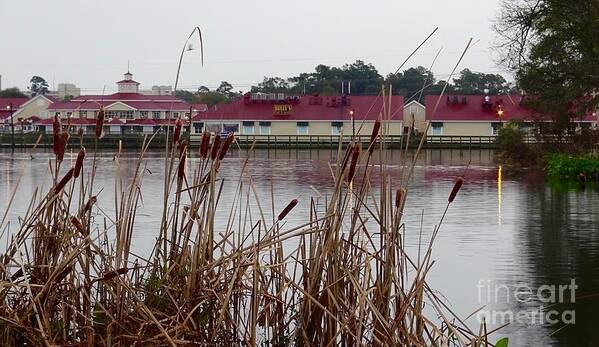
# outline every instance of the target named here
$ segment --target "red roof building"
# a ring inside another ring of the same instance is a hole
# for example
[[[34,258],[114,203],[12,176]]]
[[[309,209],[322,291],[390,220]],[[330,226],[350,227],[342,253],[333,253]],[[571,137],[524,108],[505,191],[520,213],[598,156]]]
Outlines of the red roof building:
[[[216,105],[205,112],[197,114],[192,120],[196,131],[204,127],[208,130],[214,132],[235,132],[247,135],[338,135],[342,130],[344,134],[370,135],[372,123],[383,114],[383,98],[379,96],[355,96],[351,95],[333,96],[308,95],[296,96],[288,96],[281,94],[253,94],[247,93],[239,99],[229,104]],[[392,96],[390,106],[390,130],[392,134],[401,134],[401,129],[403,100],[403,96]]]
[[[11,115],[11,108],[12,110],[12,114],[15,114],[21,106],[29,100],[28,98],[0,98],[0,124],[10,120],[8,119]]]

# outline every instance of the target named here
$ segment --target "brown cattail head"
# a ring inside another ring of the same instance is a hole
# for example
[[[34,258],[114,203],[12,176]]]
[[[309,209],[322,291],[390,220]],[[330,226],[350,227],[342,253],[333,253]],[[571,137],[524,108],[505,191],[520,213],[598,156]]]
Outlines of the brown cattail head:
[[[356,143],[353,148],[350,165],[347,178],[348,182],[352,182],[355,174],[357,162],[358,162],[360,153],[360,144]]]
[[[278,220],[280,221],[285,218],[290,211],[298,204],[298,200],[296,199],[294,199],[289,202],[289,203],[282,211],[278,216]]]
[[[395,205],[397,209],[401,208],[403,201],[405,198],[406,191],[405,188],[401,188],[396,191]]]
[[[207,157],[208,153],[209,144],[211,136],[209,132],[204,131],[202,135],[201,141],[200,144],[200,156],[205,159]]]
[[[218,152],[221,140],[219,135],[217,134],[216,133],[212,146],[211,155],[211,159],[214,160],[216,159]]]
[[[53,189],[54,193],[59,193],[73,177],[74,168],[71,168],[65,175],[58,183]]]
[[[55,152],[58,161],[62,161],[64,158],[64,156],[69,139],[70,136],[68,132],[64,132],[58,136],[58,144],[57,148]]]
[[[173,137],[173,144],[175,144],[179,142],[181,133],[182,124],[181,119],[177,119],[175,123],[175,127]]]
[[[353,152],[354,146],[355,145],[352,141],[352,143],[350,143],[346,149],[343,160],[341,164],[341,172],[344,172],[345,169]]]
[[[182,152],[180,156],[180,159],[178,167],[177,176],[179,180],[183,179],[185,175],[185,165],[187,152],[187,148],[186,144],[182,144]]]
[[[81,235],[85,237],[88,235],[86,230],[82,224],[77,217],[73,216],[72,218],[71,216],[71,222],[73,225]]]
[[[219,151],[218,158],[219,156],[219,160],[222,160],[225,156],[230,146],[234,140],[235,136],[234,137],[234,133],[229,133],[229,134],[223,144]]]
[[[103,137],[103,129],[105,117],[105,112],[103,108],[101,108],[98,113],[96,124],[95,133],[97,138],[99,139]]]
[[[462,185],[464,180],[463,179],[462,177],[458,177],[450,194],[448,200],[449,203],[452,203],[454,200]]]
[[[103,276],[99,279],[102,281],[106,281],[116,277],[123,274],[127,273],[129,269],[125,267],[117,269],[116,270],[107,272],[103,274]]]
[[[86,152],[85,147],[81,147],[77,157],[73,176],[76,178],[78,178],[80,174],[82,169],[85,156]]]
[[[97,198],[96,196],[92,196],[88,201],[85,206],[83,212],[84,213],[86,213],[91,210],[92,206],[97,202]]]
[[[377,119],[374,123],[370,141],[368,151],[369,149],[369,153],[372,153],[374,149],[374,145],[379,134],[380,129],[381,125],[380,119]]]
[[[61,139],[60,135],[61,133],[61,123],[60,119],[57,114],[54,116],[53,125],[53,151],[55,155],[58,155],[59,151],[60,143]]]

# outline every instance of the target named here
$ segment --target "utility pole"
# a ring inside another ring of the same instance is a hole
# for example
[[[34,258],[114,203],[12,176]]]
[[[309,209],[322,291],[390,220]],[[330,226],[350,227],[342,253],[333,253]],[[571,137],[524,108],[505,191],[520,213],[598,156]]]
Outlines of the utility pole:
[[[12,103],[8,103],[10,104],[6,107],[7,109],[10,113],[11,134],[11,145],[12,153],[14,153],[15,146],[15,142],[14,125],[13,112],[14,112]]]

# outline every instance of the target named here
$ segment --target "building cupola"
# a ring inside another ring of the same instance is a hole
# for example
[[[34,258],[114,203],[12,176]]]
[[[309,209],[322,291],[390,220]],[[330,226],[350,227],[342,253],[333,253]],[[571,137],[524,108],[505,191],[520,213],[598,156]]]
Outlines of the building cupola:
[[[118,82],[117,81],[118,91],[120,93],[138,93],[139,91],[139,83],[133,80],[132,78],[132,74],[128,71],[124,74],[124,79]]]

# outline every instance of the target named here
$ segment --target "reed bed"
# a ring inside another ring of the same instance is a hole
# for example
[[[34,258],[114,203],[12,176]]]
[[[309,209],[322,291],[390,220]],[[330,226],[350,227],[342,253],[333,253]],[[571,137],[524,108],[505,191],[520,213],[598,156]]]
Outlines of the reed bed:
[[[485,324],[474,332],[456,316],[425,280],[434,263],[432,252],[434,240],[442,230],[440,220],[418,259],[409,255],[404,246],[405,226],[401,219],[410,194],[408,183],[415,163],[401,161],[401,178],[389,174],[385,145],[389,105],[386,101],[366,149],[355,143],[338,148],[338,161],[330,167],[334,188],[327,196],[325,209],[318,209],[314,198],[300,197],[310,211],[299,211],[297,198],[280,207],[262,202],[247,170],[251,162],[246,159],[239,167],[239,177],[222,177],[218,171],[229,149],[235,145],[234,134],[222,140],[204,132],[199,147],[193,149],[181,139],[181,121],[177,121],[166,149],[162,222],[155,227],[155,245],[150,255],[138,255],[131,251],[133,236],[140,232],[137,213],[143,198],[143,181],[147,171],[145,153],[151,137],[144,141],[132,177],[123,178],[119,169],[120,154],[116,154],[115,196],[103,196],[93,182],[98,168],[96,153],[80,148],[73,168],[63,160],[69,134],[64,132],[57,118],[54,130],[54,159],[49,162],[54,185],[47,191],[37,190],[0,259],[0,344],[5,345],[193,345],[352,346],[489,346]],[[233,190],[235,198],[224,218],[216,218],[222,191]],[[305,216],[305,224],[287,228],[286,219],[296,212]],[[114,204],[114,213],[109,215],[98,207],[99,198]],[[456,197],[464,179],[458,178],[453,191],[448,193],[448,208]],[[101,142],[103,119],[100,111],[97,135]],[[375,174],[381,178],[375,187],[371,178]],[[199,158],[190,166],[189,157]]]

